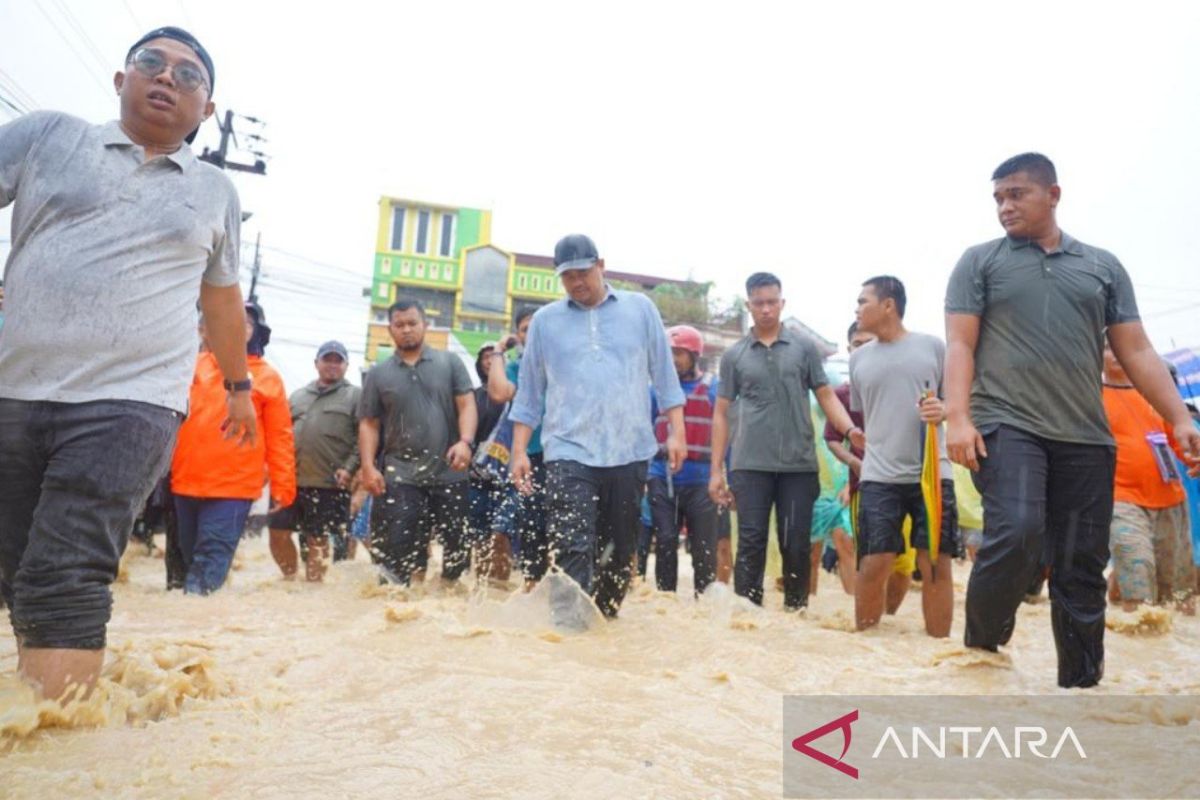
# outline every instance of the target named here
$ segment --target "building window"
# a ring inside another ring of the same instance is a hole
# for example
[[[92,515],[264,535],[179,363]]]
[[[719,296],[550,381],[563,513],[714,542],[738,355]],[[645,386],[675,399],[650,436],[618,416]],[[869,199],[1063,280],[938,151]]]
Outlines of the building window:
[[[407,277],[412,273],[411,262],[407,260],[401,260],[400,272],[401,276]]]
[[[417,262],[415,266],[415,276],[418,278],[425,278],[425,264],[422,262]]]
[[[441,224],[439,254],[443,257],[450,257],[453,247],[455,215],[448,213],[443,213],[441,219]]]
[[[416,237],[415,251],[420,254],[424,254],[428,253],[429,238],[429,230],[431,218],[431,212],[427,210],[418,210]]]
[[[443,276],[446,281],[451,282],[455,281],[454,274],[454,264],[448,264],[443,266]]]
[[[404,249],[404,227],[406,212],[405,207],[394,207],[392,218],[391,245],[392,251],[400,251]]]
[[[440,280],[441,276],[441,270],[439,264],[434,263],[429,265],[429,275],[430,279],[435,280]]]
[[[442,328],[453,327],[455,306],[455,292],[416,286],[402,286],[397,288],[397,299],[414,299],[420,301],[425,308],[431,325]]]
[[[377,309],[373,311],[372,320],[374,324],[387,325],[389,321],[387,311],[383,309]]]
[[[504,315],[507,310],[507,302],[509,279],[508,271],[509,263],[507,255],[493,247],[484,247],[468,251],[464,260],[463,287],[460,300],[460,310],[466,314],[479,315]]]
[[[524,273],[520,273],[517,278],[517,285],[518,289],[524,290],[527,288],[528,280],[528,276]]]
[[[391,266],[392,262],[390,258],[382,258],[380,264],[380,268],[382,273],[386,275],[391,275]]]

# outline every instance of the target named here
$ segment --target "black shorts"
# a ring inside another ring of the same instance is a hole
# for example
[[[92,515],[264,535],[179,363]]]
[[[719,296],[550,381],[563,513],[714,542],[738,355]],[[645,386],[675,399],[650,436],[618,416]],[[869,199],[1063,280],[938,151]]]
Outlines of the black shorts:
[[[905,518],[910,517],[912,521],[911,543],[915,550],[929,550],[929,541],[923,494],[919,483],[893,484],[870,481],[860,483],[858,518],[855,522],[858,553],[860,557],[880,553],[903,553],[906,549],[902,531]],[[958,549],[958,531],[956,499],[953,480],[942,480],[942,530],[938,553],[954,556]]]
[[[351,497],[349,491],[333,488],[300,488],[292,505],[270,514],[268,524],[269,529],[299,531],[309,537],[322,537],[330,535],[347,536],[350,525],[350,507]]]

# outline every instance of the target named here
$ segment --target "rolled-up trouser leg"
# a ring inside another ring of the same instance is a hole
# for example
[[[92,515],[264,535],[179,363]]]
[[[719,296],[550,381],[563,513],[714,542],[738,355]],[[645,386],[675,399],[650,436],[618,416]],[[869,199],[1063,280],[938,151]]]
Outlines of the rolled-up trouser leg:
[[[591,593],[597,553],[597,523],[600,495],[599,471],[577,462],[564,460],[547,462],[546,506],[547,524],[556,564],[586,592]]]
[[[594,598],[598,608],[606,617],[615,617],[628,587],[640,521],[640,501],[645,488],[647,466],[644,462],[601,469],[600,497],[597,518],[597,540],[599,555],[594,591]]]
[[[1042,441],[1036,436],[1006,425],[1002,425],[984,434],[988,458],[982,459],[976,482],[982,496],[984,519],[982,542],[968,583],[964,640],[966,645],[993,650],[1009,641],[1014,628],[1016,613],[1030,583],[1042,562],[1045,539],[1048,471],[1048,455]]]
[[[1049,457],[1047,532],[1051,549],[1049,591],[1051,603],[1051,617],[1058,657],[1058,684],[1065,688],[1095,686],[1103,677],[1106,594],[1107,585],[1103,574],[1109,558],[1109,539],[1113,508],[1115,449],[1107,446],[1054,442],[1045,443]]]
[[[132,401],[98,401],[86,403],[33,403],[25,411],[31,424],[32,441],[9,429],[0,433],[0,462],[10,463],[9,442],[18,443],[25,452],[17,455],[17,466],[36,467],[38,457],[44,460],[37,503],[28,521],[27,538],[15,573],[4,578],[11,583],[11,617],[15,633],[24,646],[34,648],[95,650],[105,647],[105,627],[112,611],[110,585],[116,576],[119,562],[137,514],[169,463],[181,415],[165,408]],[[16,413],[5,400],[0,429],[7,429]],[[3,528],[4,539],[20,538],[19,519]],[[18,517],[24,513],[20,504],[12,513]],[[0,506],[0,516],[8,516],[10,509]],[[0,468],[0,477],[5,477],[10,468]]]

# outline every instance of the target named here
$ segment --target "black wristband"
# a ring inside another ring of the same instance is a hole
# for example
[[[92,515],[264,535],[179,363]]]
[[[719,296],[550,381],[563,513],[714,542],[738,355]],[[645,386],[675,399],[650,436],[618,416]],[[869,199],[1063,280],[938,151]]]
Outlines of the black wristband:
[[[252,384],[252,380],[248,377],[245,379],[237,381],[224,380],[224,387],[226,391],[231,393],[242,392],[247,392],[251,390]]]

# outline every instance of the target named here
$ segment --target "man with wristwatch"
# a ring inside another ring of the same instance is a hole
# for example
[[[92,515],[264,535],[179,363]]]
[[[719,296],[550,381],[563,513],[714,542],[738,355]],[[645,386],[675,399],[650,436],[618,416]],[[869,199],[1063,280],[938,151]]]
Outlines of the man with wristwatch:
[[[463,361],[452,353],[427,347],[424,341],[427,323],[423,306],[416,299],[400,299],[389,308],[389,331],[396,347],[394,355],[377,363],[365,377],[359,414],[359,443],[364,487],[374,495],[387,497],[374,505],[371,542],[374,558],[383,565],[387,579],[406,585],[424,579],[431,533],[436,533],[444,545],[442,578],[455,583],[469,565],[470,554],[466,539],[468,471],[477,421],[472,382]]]
[[[0,207],[13,204],[12,248],[5,271],[5,322],[0,331],[0,585],[17,638],[19,671],[48,698],[61,698],[70,684],[89,690],[102,666],[113,579],[136,514],[166,468],[185,405],[196,352],[196,301],[209,321],[212,346],[225,376],[236,382],[247,378],[238,259],[241,211],[235,188],[223,171],[198,161],[188,144],[213,110],[214,65],[203,45],[181,28],[160,28],[141,38],[129,51],[113,85],[120,100],[120,119],[98,126],[59,112],[34,112],[0,128]],[[255,418],[248,393],[232,393],[225,413],[225,434],[249,444],[255,440]]]
[[[709,493],[715,503],[726,506],[736,500],[738,519],[738,539],[734,570],[734,591],[761,606],[771,510],[776,509],[777,537],[783,562],[784,610],[795,611],[807,605],[811,566],[811,528],[813,507],[820,491],[813,425],[808,398],[810,389],[834,426],[860,448],[865,440],[828,383],[820,353],[809,338],[788,330],[781,320],[784,307],[780,279],[769,273],[755,273],[746,280],[747,302],[754,324],[749,334],[722,354],[719,376],[719,392],[713,416]],[[725,456],[730,439],[730,407],[736,409],[736,436],[733,441],[727,486]]]

